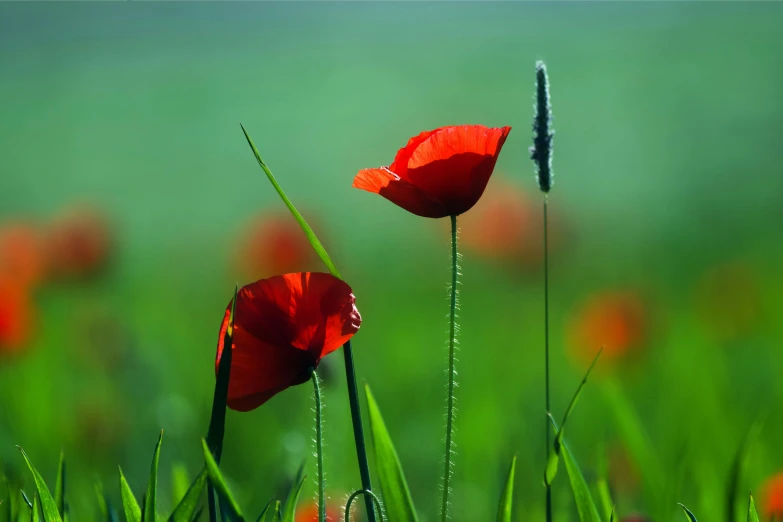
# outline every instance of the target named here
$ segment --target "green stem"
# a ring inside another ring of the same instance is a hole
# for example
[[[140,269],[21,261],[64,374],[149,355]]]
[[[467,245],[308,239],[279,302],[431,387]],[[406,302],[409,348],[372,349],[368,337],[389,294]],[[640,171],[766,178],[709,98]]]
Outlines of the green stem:
[[[325,485],[323,457],[322,409],[322,402],[319,381],[316,372],[313,370],[312,379],[314,389],[316,423],[316,451],[317,463],[318,485],[318,517],[319,522],[325,522],[326,518]]]
[[[545,353],[545,404],[546,414],[545,418],[546,430],[546,443],[544,455],[545,459],[548,458],[551,446],[551,425],[549,421],[550,405],[550,381],[549,358],[549,306],[548,283],[548,235],[547,212],[547,203],[548,199],[545,194],[543,206],[543,228],[544,250],[544,299]],[[552,522],[552,505],[551,484],[546,484],[546,522]]]
[[[456,326],[457,291],[458,262],[457,253],[457,215],[451,215],[451,244],[452,270],[450,304],[449,341],[449,372],[447,407],[446,443],[445,454],[445,463],[441,512],[441,521],[446,522],[448,515],[448,507],[450,491],[451,467],[452,467],[453,427],[455,404],[454,390],[455,386],[455,348]]]
[[[343,346],[347,383],[355,444],[360,471],[361,480],[363,490],[372,491],[370,474],[360,409],[351,344],[350,340]],[[372,500],[369,496],[365,495],[365,505],[368,522],[376,522],[376,515]]]

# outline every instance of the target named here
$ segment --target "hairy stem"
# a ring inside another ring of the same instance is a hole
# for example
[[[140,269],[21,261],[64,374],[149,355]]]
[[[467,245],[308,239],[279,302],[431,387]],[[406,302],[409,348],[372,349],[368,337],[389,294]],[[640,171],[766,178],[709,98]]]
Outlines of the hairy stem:
[[[548,235],[547,212],[547,197],[545,194],[543,206],[543,228],[544,250],[544,317],[545,339],[545,402],[546,415],[545,418],[546,437],[545,441],[546,443],[544,455],[546,459],[550,451],[551,445],[551,426],[548,416],[550,412],[550,382],[549,359],[549,306],[548,283]],[[551,484],[546,484],[546,522],[552,522],[552,505]]]
[[[343,347],[350,406],[355,441],[362,485],[362,490],[372,491],[369,467],[362,423],[355,372],[351,346],[351,342],[347,341]],[[376,522],[376,516],[372,500],[369,495],[365,495],[365,505],[368,522]]]
[[[455,404],[454,390],[455,386],[455,355],[457,288],[458,265],[457,250],[457,215],[451,215],[451,243],[452,271],[450,301],[449,340],[449,355],[447,413],[445,463],[441,512],[441,521],[446,522],[448,515],[448,507],[450,492],[451,469],[452,465],[453,427]]]
[[[326,518],[325,483],[323,457],[322,409],[322,403],[319,380],[315,371],[312,372],[312,379],[314,390],[315,407],[316,449],[317,465],[318,485],[318,518],[319,522],[325,522]]]

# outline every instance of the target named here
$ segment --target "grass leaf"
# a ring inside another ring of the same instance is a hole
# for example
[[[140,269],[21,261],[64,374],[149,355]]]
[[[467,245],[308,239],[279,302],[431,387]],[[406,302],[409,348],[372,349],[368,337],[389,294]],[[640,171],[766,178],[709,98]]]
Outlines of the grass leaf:
[[[282,522],[295,522],[295,515],[297,503],[306,477],[304,473],[305,463],[303,462],[297,472],[297,474],[285,502],[283,507],[282,518]]]
[[[281,503],[278,499],[275,504],[275,511],[274,520],[277,522],[281,522]]]
[[[586,481],[577,462],[573,456],[564,438],[561,437],[560,453],[564,463],[581,522],[601,522],[601,519],[593,499]],[[554,420],[550,414],[550,420],[554,427],[556,438],[560,431]]]
[[[121,497],[124,511],[127,522],[141,522],[142,517],[142,513],[137,501],[120,467],[119,469],[120,485]]]
[[[694,514],[684,505],[680,503],[679,504],[680,506],[683,510],[685,514],[689,521],[690,522],[698,522]]]
[[[161,430],[154,452],[150,472],[150,476],[144,502],[144,510],[142,520],[145,522],[156,522],[158,469],[163,434],[163,430]]]
[[[208,480],[208,473],[205,466],[198,475],[192,484],[190,485],[175,509],[169,518],[169,522],[189,522],[193,520],[199,508],[200,498]]]
[[[259,165],[265,173],[270,182],[304,232],[310,244],[332,275],[338,278],[342,279],[340,274],[323,246],[305,220],[288,198],[272,173],[262,159],[256,147],[242,124],[242,130],[251,149]]]
[[[500,499],[497,516],[497,522],[511,522],[512,507],[513,501],[513,493],[515,469],[517,458],[515,455],[511,462],[504,489]]]
[[[39,474],[24,451],[20,446],[20,450],[29,468],[33,475],[36,488],[41,504],[41,509],[46,522],[62,522],[62,519],[57,509],[57,505],[40,473]]]
[[[756,509],[754,499],[751,493],[749,496],[749,504],[748,509],[747,522],[759,522],[759,517]]]
[[[263,509],[258,517],[256,522],[265,522],[267,513],[269,513],[274,501],[274,497],[272,497],[267,503]]]
[[[182,500],[186,494],[192,483],[188,473],[187,468],[182,462],[177,462],[172,465],[171,473],[172,487],[172,503],[177,506]]]
[[[31,507],[31,511],[30,522],[40,522],[39,509],[39,498],[37,492],[33,496],[33,502]]]
[[[233,497],[217,464],[208,446],[206,441],[202,438],[202,447],[209,479],[214,488],[221,500],[221,505],[225,504],[229,517],[235,522],[244,522],[244,517],[239,506]]]
[[[766,419],[766,414],[753,422],[746,433],[736,452],[729,475],[725,496],[726,500],[726,522],[735,522],[737,518],[736,502],[741,481],[743,469],[748,453],[759,435]]]
[[[397,454],[377,404],[374,399],[368,386],[365,387],[370,423],[370,433],[372,438],[378,478],[388,520],[396,522],[417,522],[417,515],[405,477]]]
[[[60,513],[63,518],[65,517],[65,466],[64,453],[61,449],[56,480],[54,497]]]

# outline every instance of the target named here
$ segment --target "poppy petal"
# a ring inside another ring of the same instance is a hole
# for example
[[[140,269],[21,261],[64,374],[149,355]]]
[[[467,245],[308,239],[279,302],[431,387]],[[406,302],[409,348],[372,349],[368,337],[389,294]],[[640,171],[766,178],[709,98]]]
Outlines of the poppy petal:
[[[227,405],[233,409],[244,411],[256,408],[280,391],[309,379],[310,371],[318,366],[321,358],[340,347],[358,331],[361,321],[351,289],[345,282],[329,274],[321,273],[292,273],[258,281],[244,287],[238,292],[235,310],[231,372]],[[216,371],[223,352],[223,340],[228,327],[231,307],[229,302],[220,330],[216,364]]]
[[[423,132],[416,136],[409,139],[408,143],[398,151],[392,164],[389,166],[389,170],[397,174],[402,178],[405,179],[407,173],[409,161],[418,147],[432,135],[439,132],[446,127],[442,127],[440,128]]]
[[[379,194],[393,203],[416,215],[424,217],[436,218],[448,216],[449,213],[444,204],[433,199],[414,185],[384,167],[374,169],[363,169],[354,177],[353,187]]]

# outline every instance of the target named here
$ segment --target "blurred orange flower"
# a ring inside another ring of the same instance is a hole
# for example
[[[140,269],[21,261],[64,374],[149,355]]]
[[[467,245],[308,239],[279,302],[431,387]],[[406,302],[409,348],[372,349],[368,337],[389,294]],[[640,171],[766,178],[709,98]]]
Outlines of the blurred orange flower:
[[[761,314],[761,303],[760,286],[751,268],[742,262],[734,261],[720,264],[712,267],[703,274],[698,283],[696,295],[696,308],[709,333],[722,341],[730,341],[738,339],[752,331],[759,321]]]
[[[764,517],[771,519],[773,517],[779,520],[783,515],[783,471],[767,479],[762,488]]]
[[[94,275],[104,267],[108,260],[111,248],[111,240],[109,227],[104,214],[88,208],[76,208],[65,212],[52,223],[46,235],[46,253],[48,266],[52,275],[59,278],[79,278]]]
[[[647,312],[640,298],[635,293],[624,291],[598,293],[585,301],[578,310],[571,322],[568,333],[571,347],[577,356],[590,360],[603,346],[603,357],[613,358],[640,348],[646,340],[647,326]]]
[[[280,274],[307,271],[308,268],[312,269],[317,261],[317,257],[298,224],[288,212],[274,212],[263,214],[252,219],[245,228],[237,255],[237,264],[240,271],[247,279],[254,280]]]
[[[4,275],[0,275],[0,353],[15,353],[24,348],[30,337],[33,317],[33,309],[28,288],[19,282]]]
[[[298,507],[295,522],[318,522],[318,506],[317,502],[311,502],[311,503]],[[326,520],[336,522],[342,519],[341,514],[341,510],[330,504],[327,504],[326,513]]]
[[[24,286],[34,286],[43,279],[45,270],[41,232],[36,226],[21,222],[12,222],[0,225],[0,273]]]

